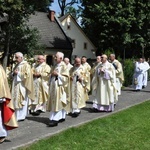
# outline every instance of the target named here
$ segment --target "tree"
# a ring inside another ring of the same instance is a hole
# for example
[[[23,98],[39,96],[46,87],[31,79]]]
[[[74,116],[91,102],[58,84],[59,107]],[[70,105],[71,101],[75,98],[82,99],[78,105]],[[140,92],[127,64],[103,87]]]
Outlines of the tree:
[[[65,11],[67,8],[68,7],[73,6],[71,5],[77,4],[81,1],[79,0],[69,0],[69,2],[66,1],[68,0],[58,0],[58,3],[61,10],[61,16],[64,16],[65,12]]]
[[[52,2],[53,4],[54,0],[32,0],[32,2],[30,2],[32,7],[33,7],[34,10],[40,11],[47,12],[49,8],[48,8],[51,4]]]
[[[0,13],[1,15],[4,13],[8,15],[8,19],[4,26],[3,27],[3,39],[0,40],[3,43],[0,43],[0,45],[4,45],[3,50],[2,62],[4,69],[6,69],[8,61],[9,56],[13,55],[11,54],[17,51],[20,51],[27,54],[31,54],[33,50],[33,48],[35,48],[38,42],[39,37],[36,29],[30,29],[27,24],[29,17],[33,12],[34,14],[34,10],[41,9],[46,5],[42,5],[40,7],[41,2],[43,4],[47,1],[46,0],[36,1],[36,2],[28,0],[1,0],[0,3]]]
[[[135,55],[140,56],[142,53],[141,48],[142,50],[141,45],[146,44],[148,47],[149,39],[149,33],[148,29],[149,23],[149,13],[148,11],[150,7],[150,2],[142,0],[134,0],[128,1],[124,0],[120,1],[114,0],[103,0],[99,1],[93,0],[92,2],[89,0],[83,0],[82,5],[84,8],[82,18],[83,19],[82,24],[83,28],[85,32],[99,49],[99,53],[103,52],[107,49],[114,49],[115,53],[118,55],[122,56],[124,50],[126,50],[126,55],[128,55],[128,57]]]
[[[78,20],[81,16],[83,8],[80,6],[76,7],[78,8],[71,7],[73,6],[70,6],[66,7],[65,13],[69,13],[70,14],[74,17],[77,22]]]

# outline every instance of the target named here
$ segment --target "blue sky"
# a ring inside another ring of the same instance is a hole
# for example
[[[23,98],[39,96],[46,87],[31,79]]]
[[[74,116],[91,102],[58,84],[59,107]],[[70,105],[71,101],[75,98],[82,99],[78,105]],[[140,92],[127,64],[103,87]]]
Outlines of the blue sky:
[[[60,9],[58,4],[58,0],[53,0],[55,1],[51,4],[50,9],[55,11],[56,13],[60,13]]]
[[[57,13],[55,14],[60,14],[60,10],[58,2],[58,0],[53,0],[55,1],[51,4],[50,9],[55,11]],[[72,0],[67,0],[67,2],[70,2]],[[75,5],[74,4],[74,6],[75,6]]]

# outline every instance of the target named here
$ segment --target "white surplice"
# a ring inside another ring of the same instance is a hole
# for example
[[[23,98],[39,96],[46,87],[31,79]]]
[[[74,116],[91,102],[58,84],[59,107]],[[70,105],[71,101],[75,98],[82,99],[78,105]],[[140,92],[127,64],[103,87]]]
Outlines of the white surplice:
[[[146,87],[147,86],[148,76],[148,71],[150,68],[149,64],[145,61],[143,62],[144,66],[143,76],[144,74],[143,79],[143,86]]]
[[[135,68],[133,78],[133,86],[135,90],[141,90],[143,85],[144,71],[145,66],[144,65],[142,62],[136,62],[135,64]]]
[[[4,124],[3,126],[2,116],[1,105],[0,107],[0,137],[6,137],[7,135],[7,129],[6,131]],[[1,102],[0,101],[0,103],[1,103]]]

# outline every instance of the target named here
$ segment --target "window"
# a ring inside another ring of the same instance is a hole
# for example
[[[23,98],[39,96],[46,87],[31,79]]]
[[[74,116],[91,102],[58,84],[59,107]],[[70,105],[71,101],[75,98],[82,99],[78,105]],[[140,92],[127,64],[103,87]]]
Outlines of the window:
[[[88,43],[84,42],[84,47],[85,51],[87,48],[87,44]]]
[[[67,19],[67,29],[70,30],[71,28],[71,24],[70,26],[71,21],[69,16]]]
[[[76,47],[76,43],[74,38],[72,41],[72,47],[75,48]]]
[[[70,23],[68,26],[67,24],[67,29],[70,30],[71,28]]]

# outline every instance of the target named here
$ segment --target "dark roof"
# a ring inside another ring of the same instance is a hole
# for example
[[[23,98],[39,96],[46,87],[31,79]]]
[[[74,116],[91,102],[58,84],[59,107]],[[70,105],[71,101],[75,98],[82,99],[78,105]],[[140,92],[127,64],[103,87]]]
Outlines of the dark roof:
[[[62,29],[56,17],[54,22],[50,21],[49,17],[49,13],[41,12],[35,12],[35,15],[31,15],[31,18],[29,20],[29,25],[38,29],[40,34],[41,39],[40,40],[39,42],[42,44],[44,44],[47,48],[56,49],[64,49],[71,50],[73,49],[71,43],[66,35]]]

